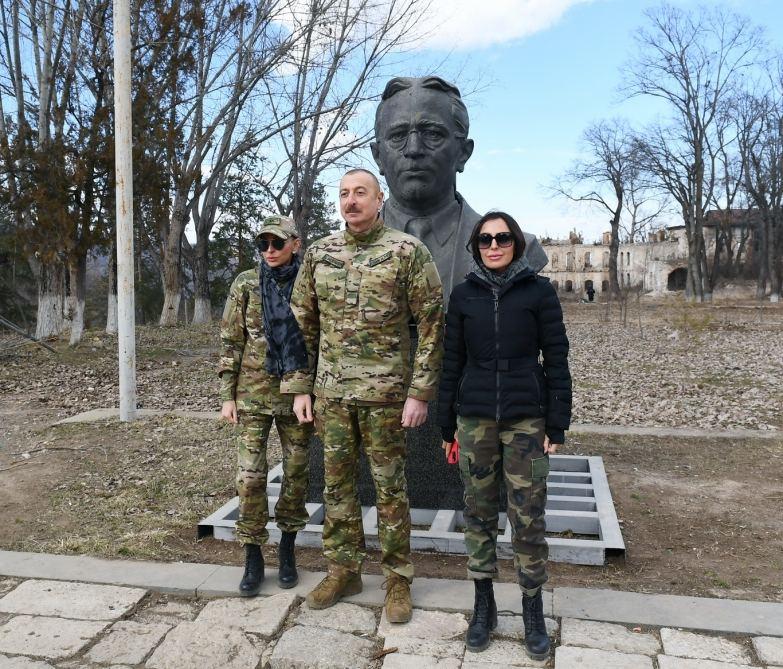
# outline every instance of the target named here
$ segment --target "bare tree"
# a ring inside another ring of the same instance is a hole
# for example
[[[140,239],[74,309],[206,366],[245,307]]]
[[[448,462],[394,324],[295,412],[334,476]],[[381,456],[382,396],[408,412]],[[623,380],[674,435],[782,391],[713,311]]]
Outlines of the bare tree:
[[[664,101],[670,114],[668,122],[655,124],[636,145],[647,171],[678,204],[684,222],[689,251],[686,294],[697,302],[710,298],[703,230],[706,211],[712,201],[717,178],[715,162],[723,140],[719,128],[729,116],[721,113],[746,71],[755,64],[762,42],[761,34],[748,20],[721,8],[703,8],[693,13],[668,3],[646,12],[650,25],[636,34],[637,54],[628,67],[628,80],[624,90],[631,96],[648,96]]]
[[[552,188],[555,193],[564,196],[572,201],[590,203],[603,209],[610,214],[611,233],[609,259],[610,291],[617,296],[620,292],[617,259],[620,240],[620,224],[624,208],[641,199],[638,193],[633,192],[640,184],[634,159],[632,134],[625,121],[614,119],[609,121],[602,121],[592,125],[585,130],[583,137],[587,158],[578,161],[562,175]]]
[[[258,179],[282,214],[290,215],[296,220],[303,242],[307,245],[314,195],[321,175],[331,167],[343,165],[372,139],[373,133],[371,116],[364,105],[378,96],[382,82],[390,75],[391,58],[422,39],[421,22],[429,7],[429,0],[307,0],[291,13],[290,20],[303,37],[287,56],[285,65],[276,78],[266,78],[257,104],[272,111],[275,122],[282,127],[288,125],[278,136],[278,161],[272,162],[273,152],[267,154],[270,170]]]
[[[756,231],[758,236],[757,257],[758,268],[757,295],[761,299],[765,294],[769,283],[770,301],[779,302],[781,289],[781,255],[783,251],[783,73],[781,61],[771,65],[771,85],[767,91],[755,95],[748,93],[742,97],[738,107],[739,129],[739,150],[743,167],[743,186],[750,200],[758,211],[760,220]]]

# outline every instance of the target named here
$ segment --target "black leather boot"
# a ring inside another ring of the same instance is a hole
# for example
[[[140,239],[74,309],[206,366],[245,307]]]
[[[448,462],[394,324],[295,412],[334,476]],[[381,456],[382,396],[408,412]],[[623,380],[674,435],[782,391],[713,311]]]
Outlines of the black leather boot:
[[[295,561],[295,546],[296,532],[287,532],[283,531],[278,549],[278,559],[279,563],[278,574],[278,585],[282,588],[287,589],[295,587],[298,583],[298,574]]]
[[[543,608],[542,592],[540,588],[535,596],[530,597],[523,593],[523,619],[525,631],[524,641],[527,654],[532,660],[543,660],[548,658],[550,649],[550,642],[546,629]]]
[[[485,650],[489,644],[490,638],[490,631],[497,627],[497,610],[494,595],[492,579],[478,579],[473,581],[475,588],[474,611],[466,636],[466,647],[468,651],[477,652]]]
[[[264,561],[260,546],[255,544],[245,544],[245,569],[244,574],[239,586],[239,594],[244,597],[250,597],[255,596],[259,593],[264,577]]]

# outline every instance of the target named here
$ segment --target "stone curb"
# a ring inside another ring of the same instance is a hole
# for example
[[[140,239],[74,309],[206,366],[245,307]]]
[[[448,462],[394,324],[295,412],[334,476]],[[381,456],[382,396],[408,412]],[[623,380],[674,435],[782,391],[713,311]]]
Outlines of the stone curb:
[[[677,627],[710,631],[783,637],[783,603],[717,599],[576,588],[555,588],[553,592],[544,592],[545,615],[638,625]],[[0,551],[0,575],[9,577],[77,581],[138,587],[189,596],[234,596],[242,573],[240,567],[190,563],[171,563],[113,560],[91,557]],[[415,607],[445,611],[467,611],[473,603],[473,586],[468,580],[418,578],[414,580],[412,591]],[[345,600],[358,604],[381,607],[383,603],[382,576],[364,575],[364,592]],[[499,611],[521,614],[521,599],[517,584],[498,583],[494,586]],[[303,597],[325,574],[300,570],[300,584],[290,592]],[[275,569],[267,569],[262,594],[278,594]]]
[[[749,429],[717,430],[655,426],[635,426],[600,424],[577,424],[570,425],[569,434],[595,434],[631,436],[744,439],[750,438],[769,439],[783,439],[783,430],[755,430]],[[219,412],[166,409],[137,409],[137,417],[148,417],[166,415],[173,415],[181,417],[208,420],[219,420]],[[87,411],[58,421],[54,425],[95,422],[119,417],[119,408],[101,408]]]

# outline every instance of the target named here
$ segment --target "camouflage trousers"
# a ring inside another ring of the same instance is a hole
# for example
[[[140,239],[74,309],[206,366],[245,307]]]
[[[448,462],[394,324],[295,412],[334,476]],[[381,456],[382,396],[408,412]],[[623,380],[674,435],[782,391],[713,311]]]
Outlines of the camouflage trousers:
[[[544,515],[547,493],[546,479],[549,471],[549,457],[543,453],[544,423],[543,418],[521,419],[499,424],[490,419],[458,417],[457,437],[460,445],[460,471],[465,490],[465,540],[468,557],[468,577],[475,579],[491,578],[497,575],[496,541],[498,532],[499,500],[501,479],[505,482],[507,494],[507,516],[512,529],[512,544],[519,583],[523,591],[532,597],[547,580],[546,565],[549,550],[545,540],[545,520]]]
[[[236,524],[236,536],[242,544],[265,544],[268,539],[267,523],[269,519],[267,492],[267,443],[272,423],[276,424],[282,445],[283,465],[283,479],[279,498],[275,510],[275,519],[280,530],[293,532],[302,529],[309,518],[305,505],[309,481],[309,456],[308,443],[313,430],[310,424],[300,425],[294,415],[240,414],[237,429],[238,470],[236,485],[239,501],[239,515]]]
[[[361,447],[367,457],[375,487],[382,569],[387,576],[394,572],[412,581],[413,566],[410,560],[410,513],[405,474],[406,448],[405,430],[401,427],[402,403],[371,405],[359,405],[318,398],[314,409],[316,428],[324,446],[325,487],[324,491],[325,517],[323,535],[324,556],[330,561],[329,571],[333,573],[359,573],[366,554],[360,504],[357,491]]]

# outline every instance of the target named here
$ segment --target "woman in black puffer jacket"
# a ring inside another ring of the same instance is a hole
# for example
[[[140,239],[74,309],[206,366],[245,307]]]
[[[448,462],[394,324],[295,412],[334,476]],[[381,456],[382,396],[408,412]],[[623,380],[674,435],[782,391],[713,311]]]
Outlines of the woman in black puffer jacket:
[[[535,275],[523,255],[525,244],[519,225],[505,212],[490,212],[478,220],[467,247],[475,259],[475,269],[451,293],[446,323],[444,362],[438,400],[438,421],[446,450],[457,435],[460,449],[460,470],[465,489],[465,540],[468,553],[468,574],[475,584],[474,615],[467,633],[467,650],[482,651],[489,644],[489,633],[498,622],[491,581],[497,575],[496,552],[500,482],[504,480],[507,492],[507,514],[512,526],[512,543],[522,592],[526,651],[534,659],[545,659],[549,652],[549,642],[544,623],[541,588],[545,581],[548,552],[545,537],[546,480],[549,468],[548,455],[564,442],[564,432],[569,426],[571,407],[571,379],[567,360],[569,345],[558,298],[548,279]]]

